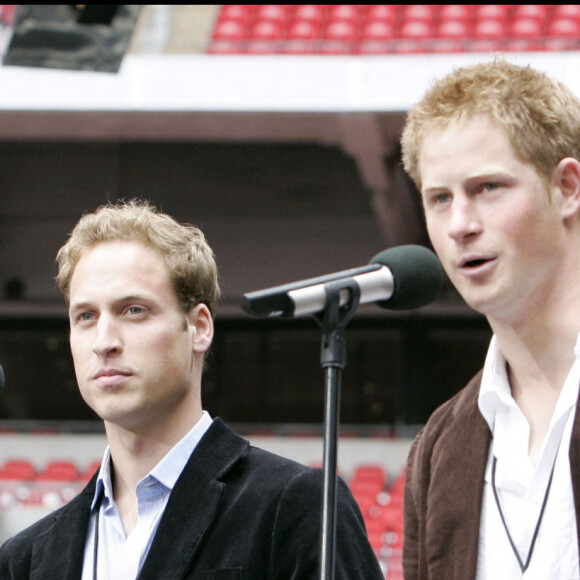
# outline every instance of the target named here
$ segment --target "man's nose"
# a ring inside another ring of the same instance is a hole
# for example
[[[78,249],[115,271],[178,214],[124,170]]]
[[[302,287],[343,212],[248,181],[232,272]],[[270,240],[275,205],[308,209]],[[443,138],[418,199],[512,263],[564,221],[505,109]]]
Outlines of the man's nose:
[[[482,230],[482,225],[478,209],[475,200],[461,196],[456,196],[453,201],[451,209],[451,215],[448,228],[448,235],[457,242],[479,234]]]
[[[122,343],[117,322],[111,317],[107,315],[102,315],[97,322],[97,330],[93,344],[93,351],[100,356],[105,356],[120,352],[122,348]]]

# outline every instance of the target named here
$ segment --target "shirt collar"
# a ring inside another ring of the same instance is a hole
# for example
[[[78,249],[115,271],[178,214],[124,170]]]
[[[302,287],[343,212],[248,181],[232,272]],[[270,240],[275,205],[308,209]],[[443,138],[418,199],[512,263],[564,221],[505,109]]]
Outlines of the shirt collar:
[[[153,479],[171,491],[184,468],[189,458],[212,423],[212,419],[207,411],[203,411],[201,418],[193,427],[159,462],[138,484],[138,488],[143,481]],[[105,450],[96,485],[91,511],[96,507],[102,497],[107,498],[110,502],[113,496],[110,464],[110,445]]]
[[[506,359],[500,351],[496,336],[493,335],[488,350],[484,365],[478,401],[479,408],[491,431],[494,431],[496,411],[500,403],[507,405],[515,404],[511,395],[507,373]]]
[[[512,396],[508,377],[506,360],[501,351],[495,334],[490,343],[484,365],[478,401],[479,408],[491,431],[494,432],[496,415],[501,406],[514,408],[516,404]],[[575,361],[565,381],[553,417],[557,417],[562,413],[575,405],[578,397],[578,387],[580,380],[580,334],[578,334],[574,349]]]

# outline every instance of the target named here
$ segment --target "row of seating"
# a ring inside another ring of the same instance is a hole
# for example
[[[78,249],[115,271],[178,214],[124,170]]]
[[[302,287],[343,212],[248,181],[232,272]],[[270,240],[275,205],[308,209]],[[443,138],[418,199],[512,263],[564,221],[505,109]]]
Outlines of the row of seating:
[[[95,461],[83,470],[73,461],[59,460],[49,461],[40,471],[31,461],[24,459],[9,459],[0,468],[0,482],[14,480],[24,482],[39,481],[86,482],[94,473],[100,464],[100,461]]]
[[[576,5],[295,5],[222,5],[207,49],[208,53],[232,53],[355,54],[423,52],[448,52],[494,50],[574,50],[580,46],[580,6]]]

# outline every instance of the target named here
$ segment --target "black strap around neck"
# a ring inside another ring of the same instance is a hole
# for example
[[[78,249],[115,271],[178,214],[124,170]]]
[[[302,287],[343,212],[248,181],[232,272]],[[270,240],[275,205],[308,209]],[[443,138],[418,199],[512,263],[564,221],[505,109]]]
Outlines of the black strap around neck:
[[[525,563],[522,560],[510,533],[501,507],[495,482],[495,478],[497,459],[494,454],[492,465],[492,486],[495,499],[501,519],[513,551],[516,557],[523,574],[529,566],[541,523],[544,513],[552,482],[559,446],[558,446],[552,467],[548,483],[541,508]]]

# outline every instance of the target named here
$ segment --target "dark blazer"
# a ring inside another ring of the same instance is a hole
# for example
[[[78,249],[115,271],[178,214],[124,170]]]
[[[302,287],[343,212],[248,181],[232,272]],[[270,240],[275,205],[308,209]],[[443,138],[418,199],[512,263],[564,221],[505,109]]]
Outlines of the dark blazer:
[[[405,515],[404,560],[405,580],[472,580],[476,579],[480,521],[485,472],[491,440],[491,432],[478,407],[478,398],[481,381],[480,371],[464,389],[436,410],[414,442],[408,458],[404,511]],[[580,531],[580,416],[577,409],[573,428],[569,454],[578,529]]]
[[[250,446],[248,442],[235,434],[221,420],[216,419],[195,450],[174,488],[138,580],[253,580],[263,579],[292,580],[317,578],[322,485],[321,471]],[[80,580],[90,511],[95,488],[96,475],[83,491],[67,505],[50,514],[6,542],[0,549],[0,579],[5,580]],[[345,483],[341,479],[338,488],[336,570],[336,579],[380,580],[384,577],[368,541],[360,512]]]

